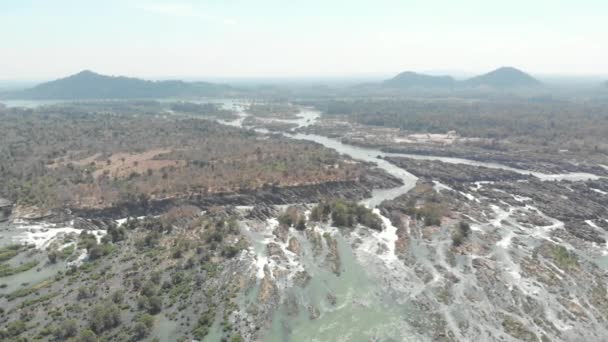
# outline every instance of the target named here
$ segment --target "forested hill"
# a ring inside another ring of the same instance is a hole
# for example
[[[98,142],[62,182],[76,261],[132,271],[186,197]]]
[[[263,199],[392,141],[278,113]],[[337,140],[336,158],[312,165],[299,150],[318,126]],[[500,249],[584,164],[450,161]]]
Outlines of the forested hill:
[[[220,96],[226,94],[231,90],[230,86],[203,82],[165,81],[151,81],[119,76],[109,76],[98,74],[87,70],[71,76],[41,84],[29,89],[2,94],[2,98],[33,99],[113,99],[146,98],[180,97],[195,96]]]

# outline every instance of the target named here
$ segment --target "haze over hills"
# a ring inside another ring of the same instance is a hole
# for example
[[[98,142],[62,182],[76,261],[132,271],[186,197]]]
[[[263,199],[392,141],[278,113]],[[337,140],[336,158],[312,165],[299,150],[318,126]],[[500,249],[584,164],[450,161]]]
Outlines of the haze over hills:
[[[436,87],[452,87],[456,81],[450,76],[437,76],[429,75],[408,71],[399,74],[393,78],[385,81],[382,84],[393,87],[427,87],[431,88]]]
[[[45,83],[23,90],[6,91],[0,94],[1,99],[15,99],[42,100],[55,99],[59,100],[100,99],[130,99],[145,98],[206,97],[234,95],[244,91],[248,93],[255,92],[261,94],[275,94],[279,91],[274,87],[265,87],[259,84],[244,88],[209,82],[187,82],[179,80],[173,80],[153,81],[121,76],[108,76],[86,70],[77,74]],[[367,91],[376,91],[380,88],[405,89],[412,89],[416,88],[440,90],[487,88],[507,89],[536,87],[543,84],[535,78],[520,70],[510,67],[502,67],[488,73],[464,80],[457,80],[448,75],[440,76],[424,74],[410,71],[403,72],[392,78],[380,83],[359,84],[353,87]],[[322,86],[317,84],[314,88],[309,90],[316,94]],[[298,90],[308,89],[301,83]]]
[[[463,82],[467,85],[478,86],[507,87],[521,87],[536,86],[542,83],[528,74],[522,71],[512,67],[502,67],[500,68],[485,74],[471,78]]]
[[[229,86],[203,82],[165,81],[152,81],[120,76],[107,76],[86,70],[77,74],[64,78],[44,83],[31,88],[20,91],[8,92],[3,94],[2,98],[33,99],[101,99],[154,98],[188,96],[216,96],[224,94],[231,89]]]
[[[465,80],[461,81],[456,81],[450,76],[436,76],[421,74],[409,71],[401,73],[393,78],[383,82],[384,86],[400,88],[420,87],[421,88],[436,88],[440,87],[445,88],[457,86],[460,87],[475,87],[484,86],[498,88],[532,87],[541,85],[541,82],[528,74],[522,71],[512,67],[502,67],[488,73]]]

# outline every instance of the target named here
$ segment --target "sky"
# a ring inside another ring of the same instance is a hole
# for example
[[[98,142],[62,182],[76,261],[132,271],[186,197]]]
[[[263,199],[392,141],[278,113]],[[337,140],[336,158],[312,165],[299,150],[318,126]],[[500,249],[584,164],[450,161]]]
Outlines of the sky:
[[[407,70],[438,74],[447,73],[475,74],[508,65],[536,74],[585,75],[608,75],[608,1],[603,0],[352,0],[28,0],[0,0],[0,80],[43,80],[61,77],[87,69],[105,74],[152,78],[255,78],[364,77],[368,75],[388,75]]]

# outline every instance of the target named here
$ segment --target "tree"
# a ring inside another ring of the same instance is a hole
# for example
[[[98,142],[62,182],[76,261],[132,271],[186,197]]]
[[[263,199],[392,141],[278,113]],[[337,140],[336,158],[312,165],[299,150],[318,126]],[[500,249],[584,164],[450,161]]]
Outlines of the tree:
[[[98,334],[115,327],[120,324],[120,311],[118,307],[114,304],[109,304],[103,305],[99,304],[101,305],[97,305],[91,310],[89,320],[89,324],[92,330]]]
[[[318,205],[312,208],[309,218],[310,221],[315,222],[320,222],[322,213],[320,212],[322,211],[320,205]]]
[[[124,291],[120,289],[119,289],[114,292],[113,292],[111,297],[113,302],[116,304],[120,304],[123,302],[124,298]]]
[[[306,229],[306,222],[304,218],[300,218],[297,223],[296,225],[296,229],[302,231]]]
[[[88,329],[84,329],[79,335],[77,340],[80,342],[97,342],[98,340],[97,335],[92,331]]]
[[[91,287],[91,288],[84,286],[82,286],[78,288],[77,299],[80,300],[90,298],[94,296],[95,294],[95,289]]]
[[[453,246],[457,247],[461,245],[464,241],[470,234],[471,228],[470,230],[470,226],[467,222],[461,221],[456,228],[456,230],[453,234],[452,236],[452,240]]]
[[[109,225],[107,232],[110,237],[111,237],[111,241],[114,243],[125,240],[126,236],[126,229],[123,227],[118,227],[115,225],[111,225],[110,227]]]
[[[141,292],[144,296],[149,297],[154,296],[156,293],[156,289],[155,284],[150,281],[147,281],[143,286],[141,289]]]
[[[50,263],[56,263],[57,260],[60,255],[60,252],[55,248],[51,249],[53,250],[48,251],[48,258]]]
[[[143,323],[150,329],[152,328],[154,324],[154,320],[155,320],[153,316],[149,314],[143,314],[139,319],[139,321]]]
[[[152,314],[157,314],[161,312],[162,308],[162,298],[158,296],[153,296],[149,298],[148,299],[148,304],[147,308],[149,313]]]
[[[76,336],[78,328],[77,322],[74,320],[66,320],[62,322],[58,328],[57,327],[53,333],[53,334],[57,340],[64,340],[70,337]]]
[[[93,246],[88,249],[88,253],[89,257],[91,260],[95,260],[101,258],[104,254],[104,248],[100,245],[96,243]]]
[[[289,227],[293,224],[292,218],[290,214],[289,216],[289,213],[284,213],[278,217],[278,222],[282,225]]]
[[[136,340],[140,340],[144,338],[149,334],[150,330],[145,324],[141,322],[137,322],[133,327],[133,333],[134,337]]]
[[[238,334],[233,335],[230,341],[231,342],[243,342],[244,340],[241,335],[237,333]]]
[[[348,227],[352,226],[352,222],[349,219],[348,211],[346,205],[340,202],[336,202],[333,207],[331,213],[331,217],[333,221],[334,224],[340,227]]]

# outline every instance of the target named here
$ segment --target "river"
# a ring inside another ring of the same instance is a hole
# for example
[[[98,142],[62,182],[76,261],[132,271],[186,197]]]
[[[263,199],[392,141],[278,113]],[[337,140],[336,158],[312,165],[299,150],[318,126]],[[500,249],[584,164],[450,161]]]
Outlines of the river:
[[[500,334],[501,326],[476,321],[473,317],[482,313],[494,314],[492,303],[486,300],[471,307],[464,291],[477,288],[475,276],[464,271],[471,259],[458,260],[455,266],[450,264],[446,255],[450,247],[450,238],[439,234],[430,241],[413,237],[410,246],[419,270],[407,266],[395,256],[396,227],[376,209],[384,222],[384,231],[380,233],[360,228],[345,235],[340,229],[326,225],[317,225],[314,229],[320,232],[329,232],[337,241],[343,272],[338,276],[329,271],[312,252],[307,236],[298,232],[289,233],[302,243],[305,253],[298,257],[290,256],[291,264],[311,274],[312,280],[306,287],[288,286],[281,290],[284,299],[297,303],[297,314],[291,313],[283,306],[275,313],[272,326],[264,335],[264,341],[429,341],[432,334],[415,331],[416,324],[429,319],[430,313],[424,311],[424,305],[437,307],[443,323],[451,332],[460,331],[456,324],[463,321],[473,329],[495,331],[491,334],[510,341],[509,335]],[[315,124],[321,113],[305,108],[297,120],[292,120],[297,126],[290,132],[282,133],[290,138],[315,142],[357,160],[372,163],[404,183],[397,188],[374,190],[371,197],[360,202],[370,208],[376,208],[382,201],[393,199],[408,192],[416,185],[417,177],[387,161],[382,157],[403,157],[434,160],[503,169],[536,176],[542,180],[577,180],[596,179],[595,175],[579,173],[550,175],[511,168],[503,165],[456,158],[387,153],[377,149],[349,145],[335,139],[318,135],[297,133],[295,129]],[[502,281],[527,293],[531,291],[545,296],[543,300],[551,313],[555,307],[546,291],[530,286],[509,254],[512,248],[508,242],[494,247],[501,263],[509,269]],[[512,228],[501,230],[506,242],[510,241],[515,230],[533,246],[538,238],[546,238],[546,230],[539,228],[530,233],[509,217],[510,213],[496,212],[497,216],[509,221]],[[442,305],[440,296],[432,292],[443,283],[452,281],[445,278],[446,273],[456,275],[470,285],[457,287],[453,305]],[[254,262],[264,265],[267,261],[264,245],[273,239],[270,228],[264,238],[256,240],[258,255]],[[241,110],[239,119],[223,123],[244,129],[243,123],[248,114]],[[327,305],[327,295],[335,296],[336,306]],[[468,340],[474,335],[456,335],[457,339]],[[279,271],[289,272],[289,265],[285,269],[268,262]],[[264,129],[254,129],[259,133],[269,133]],[[316,313],[316,319],[311,319],[311,310]],[[551,227],[559,227],[558,221]],[[433,278],[430,284],[427,277]]]
[[[251,260],[259,279],[264,276],[263,266],[279,268],[288,275],[304,269],[311,277],[307,286],[294,286],[290,278],[280,286],[281,298],[294,302],[298,310],[289,310],[283,305],[273,315],[272,326],[262,332],[262,340],[268,341],[431,341],[431,334],[419,331],[415,327],[427,324],[431,316],[424,306],[432,307],[442,316],[438,328],[456,332],[461,330],[457,325],[465,321],[472,330],[491,331],[493,337],[500,336],[505,340],[513,340],[500,332],[501,327],[483,322],[484,317],[495,313],[492,303],[486,298],[471,306],[469,297],[477,287],[475,276],[465,272],[471,260],[458,259],[455,266],[448,262],[446,252],[449,248],[448,239],[440,234],[429,239],[412,237],[409,247],[415,260],[415,267],[406,266],[395,254],[396,228],[376,209],[384,224],[382,233],[359,228],[345,234],[337,228],[321,224],[314,227],[315,231],[330,234],[336,241],[342,271],[339,276],[330,271],[323,260],[314,254],[308,235],[291,230],[290,236],[299,239],[303,252],[299,257],[286,250],[285,244],[272,239],[272,228],[277,222],[267,221],[267,231],[253,233],[247,226],[243,229],[252,242]],[[510,168],[502,165],[455,158],[386,153],[378,149],[360,147],[342,143],[338,140],[318,135],[298,133],[294,131],[282,133],[290,138],[315,142],[357,160],[371,163],[402,181],[403,185],[395,188],[374,190],[371,197],[360,202],[370,208],[376,208],[382,201],[392,199],[406,193],[416,185],[417,177],[387,161],[383,157],[406,157],[505,169],[534,175],[544,180],[580,180],[598,178],[589,174],[571,174],[549,175]],[[504,212],[497,209],[496,216],[512,223],[511,228],[504,230],[502,238],[493,251],[510,271],[501,281],[543,299],[548,313],[553,313],[554,296],[526,283],[509,251],[514,230],[530,235],[530,241],[538,237],[546,238],[544,231],[527,232]],[[461,281],[452,295],[454,303],[450,305],[442,304],[440,294],[434,293],[441,284],[452,281],[444,276],[448,273],[456,275]],[[286,265],[274,264],[268,261],[265,247],[270,242],[279,242],[288,258]],[[296,129],[315,124],[320,116],[319,112],[305,108],[296,120],[281,120],[296,124]],[[237,101],[223,101],[224,108],[238,109],[240,118],[222,124],[243,128],[243,121],[248,115]],[[242,309],[255,304],[257,298],[250,296],[241,299]],[[455,335],[457,340],[470,340],[475,335]],[[162,329],[173,330],[165,318]],[[270,133],[264,129],[255,129],[260,134]],[[163,340],[169,340],[170,333],[163,335]],[[334,298],[334,303],[327,303],[330,296]],[[212,334],[206,340],[211,341],[216,335]],[[554,228],[559,228],[559,222],[554,222]],[[321,256],[327,255],[327,245]],[[23,281],[15,279],[15,284]]]

